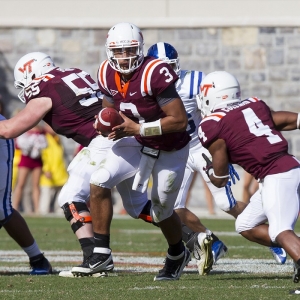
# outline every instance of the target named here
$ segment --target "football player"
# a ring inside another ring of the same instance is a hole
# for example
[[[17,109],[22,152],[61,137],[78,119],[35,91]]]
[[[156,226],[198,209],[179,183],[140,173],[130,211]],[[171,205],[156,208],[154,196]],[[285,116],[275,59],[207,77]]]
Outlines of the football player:
[[[12,118],[0,122],[0,138],[11,138],[16,137],[33,127],[42,120],[51,126],[56,133],[72,139],[84,147],[73,160],[68,167],[69,178],[59,196],[59,205],[63,208],[66,219],[70,222],[73,231],[76,235],[82,248],[84,259],[90,255],[94,246],[93,232],[90,213],[86,203],[89,199],[90,189],[89,181],[92,172],[98,167],[100,162],[105,156],[106,152],[114,142],[97,134],[93,127],[94,117],[102,108],[102,102],[97,83],[85,71],[75,68],[63,69],[55,66],[54,62],[47,54],[39,52],[33,52],[25,55],[18,61],[14,69],[15,87],[21,90],[18,96],[26,105],[21,111]],[[63,276],[73,276],[69,271]],[[92,276],[100,276],[99,273]]]
[[[216,71],[207,75],[201,83],[200,104],[202,116],[204,117],[199,126],[198,133],[202,145],[208,149],[212,157],[212,161],[203,154],[207,162],[206,173],[213,184],[220,188],[226,186],[229,176],[228,163],[238,164],[259,181],[260,188],[251,198],[249,204],[237,218],[236,223],[236,230],[243,236],[251,241],[262,243],[268,246],[282,246],[294,261],[295,271],[293,278],[294,282],[298,282],[300,277],[300,240],[293,230],[299,213],[300,163],[296,158],[288,153],[288,144],[281,131],[300,129],[300,113],[281,111],[276,112],[271,110],[265,102],[256,97],[248,98],[242,101],[240,86],[236,78],[232,75],[224,71]],[[256,235],[253,235],[253,230],[258,229]]]
[[[99,88],[104,95],[103,102],[104,106],[116,108],[124,119],[124,123],[116,127],[108,137],[116,141],[98,170],[91,177],[91,192],[90,199],[93,222],[95,245],[93,255],[81,265],[72,269],[72,273],[85,274],[113,268],[113,261],[111,253],[109,240],[110,236],[109,229],[112,217],[111,188],[130,176],[133,184],[127,186],[120,194],[129,193],[132,189],[142,193],[146,191],[149,178],[152,174],[153,184],[151,195],[151,213],[153,221],[159,225],[169,245],[164,267],[153,280],[174,280],[179,279],[184,268],[190,260],[190,254],[182,242],[181,223],[179,218],[173,209],[183,177],[188,154],[190,136],[186,131],[187,117],[181,100],[175,88],[174,83],[178,77],[169,65],[160,60],[149,57],[144,57],[143,52],[144,39],[141,30],[136,26],[130,23],[118,23],[109,30],[105,46],[108,59],[100,64],[98,75]],[[203,249],[211,247],[211,239],[205,235],[198,247]],[[128,204],[123,200],[124,208]],[[128,197],[127,201],[135,201]]]
[[[201,114],[197,104],[197,96],[200,92],[199,88],[205,74],[199,71],[181,70],[180,66],[178,53],[174,47],[168,43],[160,42],[151,46],[146,55],[161,59],[171,65],[179,77],[175,84],[178,93],[182,100],[186,110],[188,118],[188,126],[187,130],[191,137],[188,162],[185,169],[185,174],[175,205],[175,210],[180,217],[182,222],[190,227],[188,228],[183,227],[183,234],[188,234],[190,241],[194,241],[191,237],[195,238],[195,232],[206,232],[208,231],[201,222],[198,217],[186,208],[186,204],[187,194],[192,182],[193,172],[198,172],[201,174],[213,196],[214,200],[219,208],[236,218],[245,207],[245,203],[240,201],[236,201],[231,190],[231,182],[235,184],[235,174],[232,165],[229,169],[231,177],[225,187],[218,188],[213,185],[203,169],[206,165],[206,161],[202,158],[202,153],[210,157],[209,151],[200,144],[197,132],[199,124],[202,119]],[[212,233],[213,243],[212,248],[214,263],[226,254],[228,248]],[[277,263],[284,264],[286,260],[286,253],[282,248],[274,247],[269,248]],[[187,247],[190,243],[194,243],[188,242]]]
[[[52,268],[50,263],[40,250],[30,231],[26,222],[17,210],[13,209],[11,200],[12,192],[12,172],[14,153],[14,143],[13,139],[0,139],[0,163],[1,167],[0,186],[0,197],[1,201],[0,216],[0,228],[4,227],[10,237],[14,239],[18,245],[22,248],[29,258],[30,265],[32,269],[29,275],[46,275],[52,273]],[[0,127],[5,119],[0,113]]]

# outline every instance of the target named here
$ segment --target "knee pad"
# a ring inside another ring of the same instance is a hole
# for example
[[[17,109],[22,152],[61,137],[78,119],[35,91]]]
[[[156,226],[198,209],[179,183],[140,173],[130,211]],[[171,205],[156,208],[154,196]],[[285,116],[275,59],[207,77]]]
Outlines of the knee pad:
[[[65,217],[69,222],[74,218],[76,222],[74,222],[71,226],[72,229],[74,233],[79,229],[86,223],[90,223],[93,221],[92,220],[91,216],[81,216],[80,213],[83,212],[89,212],[89,210],[86,204],[87,203],[79,202],[73,202],[71,203],[67,203],[62,206],[62,208],[64,212]]]
[[[169,210],[167,205],[167,207],[163,207],[161,204],[161,203],[156,204],[152,202],[151,213],[151,217],[152,215],[153,222],[158,223],[170,217],[173,213],[173,207],[169,207],[171,208]]]
[[[92,174],[90,180],[90,184],[91,184],[102,187],[111,189],[114,187],[108,186],[106,185],[109,180],[110,180],[111,176],[110,172],[106,169],[102,168],[100,168]]]
[[[243,231],[248,230],[241,224],[241,220],[240,215],[236,218],[235,223],[235,229],[237,233],[241,233]]]

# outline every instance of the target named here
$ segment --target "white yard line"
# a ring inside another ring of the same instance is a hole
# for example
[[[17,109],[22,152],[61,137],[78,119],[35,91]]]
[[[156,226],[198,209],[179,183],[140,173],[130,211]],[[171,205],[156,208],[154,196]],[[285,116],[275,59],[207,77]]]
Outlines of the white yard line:
[[[275,263],[273,259],[232,259],[222,258],[213,268],[210,274],[219,273],[273,273],[271,274],[293,273],[293,265],[292,260],[288,260],[284,265],[279,265]],[[115,252],[113,258],[115,266],[114,271],[143,272],[156,272],[162,268],[164,257],[147,257],[132,253],[119,253]],[[8,264],[13,262],[22,263],[28,263],[28,259],[24,252],[19,250],[17,251],[0,251],[0,273],[3,272],[7,273],[24,272],[28,271],[28,268],[22,267],[13,267]],[[56,273],[62,270],[68,270],[82,260],[82,255],[77,251],[45,251],[45,253],[50,262],[63,263],[63,266],[55,270]],[[188,272],[197,273],[197,268],[196,261],[193,259],[185,269]]]

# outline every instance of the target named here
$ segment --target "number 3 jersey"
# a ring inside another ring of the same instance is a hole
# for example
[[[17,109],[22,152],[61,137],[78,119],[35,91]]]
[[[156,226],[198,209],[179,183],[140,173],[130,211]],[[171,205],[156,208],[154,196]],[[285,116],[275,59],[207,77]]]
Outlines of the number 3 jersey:
[[[150,122],[155,121],[166,116],[157,101],[157,96],[163,92],[167,87],[173,84],[178,78],[176,74],[169,65],[160,60],[146,56],[140,67],[134,71],[132,78],[122,87],[120,75],[116,70],[112,69],[107,60],[100,65],[98,73],[98,79],[99,87],[102,93],[108,96],[108,100],[112,102],[117,110],[121,111],[129,118],[137,123]],[[178,150],[187,145],[190,139],[188,132],[179,132],[167,133],[162,135],[147,137],[135,136],[138,142],[145,146],[166,151]]]
[[[299,163],[292,155],[288,154],[288,145],[286,139],[282,136],[281,132],[275,129],[270,109],[262,100],[255,98],[249,98],[240,103],[228,106],[217,110],[202,120],[198,130],[198,135],[203,146],[207,148],[218,139],[222,139],[226,142],[228,156],[231,163],[238,164],[257,179],[262,179],[268,175],[285,172],[295,167],[299,167]]]
[[[34,79],[30,85],[26,88],[24,92],[26,103],[28,103],[31,99],[45,97],[51,98],[52,102],[52,109],[44,116],[43,120],[51,126],[56,133],[63,135],[74,140],[78,143],[87,147],[91,140],[99,135],[93,127],[94,120],[94,116],[97,115],[102,108],[102,101],[100,98],[101,93],[96,82],[92,79],[88,73],[79,69],[67,69],[55,68],[46,74]]]

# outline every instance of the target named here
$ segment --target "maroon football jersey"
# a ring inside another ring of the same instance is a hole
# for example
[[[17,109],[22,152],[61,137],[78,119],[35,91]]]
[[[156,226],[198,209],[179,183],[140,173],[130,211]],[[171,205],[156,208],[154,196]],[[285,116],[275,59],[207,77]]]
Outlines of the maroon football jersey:
[[[122,87],[121,82],[120,74],[112,68],[107,60],[100,65],[98,73],[98,79],[99,87],[102,93],[112,98],[116,109],[123,112],[129,118],[138,123],[155,121],[166,116],[160,107],[156,99],[157,95],[163,92],[169,85],[174,84],[178,77],[171,67],[166,63],[160,60],[149,57],[146,57],[141,65],[134,73],[133,77]],[[183,148],[189,142],[190,138],[188,132],[176,132],[155,136],[147,137],[135,136],[138,142],[145,146],[166,151]]]
[[[238,164],[257,179],[262,179],[267,175],[285,172],[300,165],[292,155],[288,154],[288,145],[286,140],[282,135],[280,131],[276,130],[274,125],[269,107],[262,101],[256,98],[249,98],[236,105],[232,105],[216,111],[202,120],[199,126],[198,135],[203,146],[207,148],[210,144],[218,139],[223,139],[226,143],[229,161],[234,164]]]
[[[55,68],[47,74],[33,80],[31,84],[25,89],[25,95],[26,103],[35,98],[48,97],[52,99],[52,108],[45,116],[43,120],[51,126],[56,133],[63,135],[74,140],[78,143],[84,146],[88,145],[92,139],[98,135],[93,126],[94,120],[94,116],[97,115],[102,108],[102,101],[99,97],[100,93],[97,83],[91,78],[89,74],[79,69],[67,69]]]

